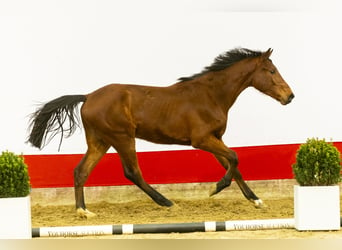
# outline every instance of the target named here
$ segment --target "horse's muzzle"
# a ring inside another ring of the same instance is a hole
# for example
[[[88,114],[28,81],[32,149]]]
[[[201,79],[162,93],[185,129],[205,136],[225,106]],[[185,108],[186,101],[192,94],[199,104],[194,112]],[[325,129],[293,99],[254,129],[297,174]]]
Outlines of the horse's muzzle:
[[[288,98],[284,105],[286,105],[290,103],[291,103],[292,99],[293,100],[295,96],[292,92],[291,94]]]

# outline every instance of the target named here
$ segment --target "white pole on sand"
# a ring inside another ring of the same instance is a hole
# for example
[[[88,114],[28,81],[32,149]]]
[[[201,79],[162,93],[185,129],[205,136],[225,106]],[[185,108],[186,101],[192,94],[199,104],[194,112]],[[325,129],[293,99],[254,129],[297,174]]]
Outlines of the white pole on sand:
[[[93,236],[123,234],[152,233],[173,233],[206,232],[227,231],[250,230],[281,229],[289,229],[294,228],[294,218],[288,218],[286,219],[274,219],[230,221],[220,222],[211,221],[207,222],[191,223],[177,223],[155,224],[133,224],[111,225],[76,226],[60,227],[50,227],[32,228],[32,237],[68,237]]]

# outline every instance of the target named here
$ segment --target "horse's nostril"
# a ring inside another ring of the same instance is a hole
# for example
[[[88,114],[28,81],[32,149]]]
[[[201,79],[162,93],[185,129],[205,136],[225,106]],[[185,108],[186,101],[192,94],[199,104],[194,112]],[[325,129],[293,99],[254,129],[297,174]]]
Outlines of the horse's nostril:
[[[287,104],[290,103],[294,98],[295,96],[292,92],[291,95],[288,97]]]

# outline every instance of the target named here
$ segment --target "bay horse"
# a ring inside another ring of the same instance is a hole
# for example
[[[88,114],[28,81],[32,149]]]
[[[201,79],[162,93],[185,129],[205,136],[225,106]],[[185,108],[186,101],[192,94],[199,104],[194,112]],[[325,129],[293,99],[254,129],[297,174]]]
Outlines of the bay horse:
[[[110,84],[85,95],[66,95],[53,100],[40,107],[32,114],[29,127],[31,131],[28,140],[32,145],[40,149],[46,145],[56,134],[61,133],[60,148],[63,137],[71,136],[75,130],[80,124],[77,107],[82,101],[81,116],[88,148],[84,156],[74,170],[74,186],[76,206],[76,210],[79,215],[87,218],[95,215],[86,208],[84,197],[84,185],[91,172],[110,147],[114,148],[120,157],[126,178],[130,180],[148,195],[159,205],[169,207],[174,204],[144,181],[136,156],[135,137],[156,143],[188,145],[212,153],[226,171],[222,179],[215,184],[210,192],[210,196],[218,193],[225,188],[229,186],[234,178],[244,196],[258,207],[262,206],[262,200],[256,196],[243,179],[238,167],[238,158],[236,153],[224,144],[222,137],[226,130],[228,111],[234,103],[241,92],[249,87],[253,87],[278,101],[283,105],[290,103],[295,96],[270,59],[272,48],[264,52],[251,50],[244,48],[235,48],[218,56],[210,66],[204,68],[202,72],[189,77],[183,77],[175,84],[165,87],[158,87],[124,84]]]

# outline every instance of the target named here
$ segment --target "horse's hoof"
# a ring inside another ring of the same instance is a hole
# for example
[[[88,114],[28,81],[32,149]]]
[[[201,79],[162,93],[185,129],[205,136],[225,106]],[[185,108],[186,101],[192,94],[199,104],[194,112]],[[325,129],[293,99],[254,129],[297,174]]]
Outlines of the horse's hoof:
[[[170,207],[167,207],[167,210],[172,212],[175,211],[179,211],[181,209],[179,205],[175,203]]]
[[[168,207],[172,207],[174,205],[173,202],[163,197],[163,199],[154,200],[154,202],[160,206]]]
[[[172,201],[168,200],[167,199],[164,203],[164,206],[169,207],[173,207],[174,205],[174,203]]]
[[[82,218],[86,218],[87,219],[92,218],[96,216],[96,214],[89,211],[89,210],[81,208],[78,208],[77,211],[76,210],[78,216]]]
[[[265,207],[265,205],[261,199],[257,199],[259,200],[252,200],[252,201],[254,204],[255,208],[261,208]]]
[[[217,184],[213,184],[211,188],[210,186],[209,193],[209,197],[213,196],[213,195],[217,194]]]

